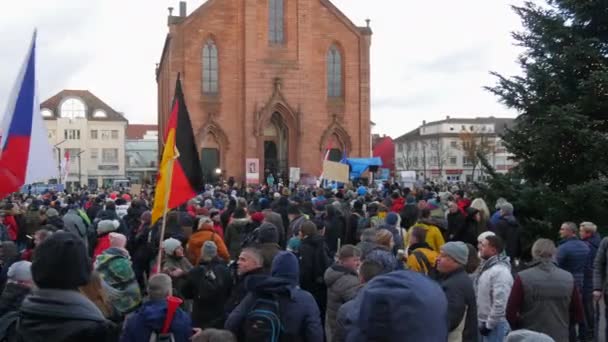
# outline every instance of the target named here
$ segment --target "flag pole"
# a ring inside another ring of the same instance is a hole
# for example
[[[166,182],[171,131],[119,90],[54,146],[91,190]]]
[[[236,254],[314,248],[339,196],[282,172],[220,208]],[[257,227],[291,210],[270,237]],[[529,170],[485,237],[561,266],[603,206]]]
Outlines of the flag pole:
[[[166,229],[166,219],[168,210],[171,186],[172,184],[172,177],[174,161],[179,157],[179,153],[171,158],[168,162],[168,166],[167,177],[164,202],[161,230],[159,241],[159,249],[157,257],[157,272],[161,274],[162,258],[162,248],[164,236]]]

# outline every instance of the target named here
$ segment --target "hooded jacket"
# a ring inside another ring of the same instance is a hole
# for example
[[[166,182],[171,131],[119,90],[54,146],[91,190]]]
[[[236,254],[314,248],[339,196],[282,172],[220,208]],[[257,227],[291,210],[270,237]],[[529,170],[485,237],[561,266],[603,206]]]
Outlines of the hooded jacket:
[[[407,335],[407,341],[427,342],[446,341],[448,336],[447,300],[443,292],[437,283],[425,276],[411,271],[396,271],[373,278],[359,293],[353,301],[352,308],[346,315],[345,324],[346,337],[345,341],[350,342],[380,341],[389,342],[402,342]]]
[[[334,335],[331,333],[335,330],[337,313],[340,307],[341,306],[348,301],[352,300],[356,295],[360,287],[360,282],[357,272],[338,264],[335,264],[326,270],[324,277],[327,288],[327,303],[326,320],[329,331],[327,332],[329,336]]]
[[[216,233],[211,224],[204,224],[199,230],[192,234],[192,235],[188,241],[187,248],[187,255],[192,265],[197,265],[200,260],[201,249],[205,241],[212,241],[216,244],[218,252],[218,256],[227,261],[231,260],[225,244],[221,237]]]
[[[323,334],[319,310],[312,295],[298,287],[299,273],[297,258],[289,252],[280,252],[272,263],[272,276],[262,275],[255,275],[247,278],[246,287],[249,292],[245,298],[230,314],[225,324],[225,328],[236,334],[240,341],[243,337],[242,326],[251,307],[260,296],[275,295],[279,296],[280,310],[280,316],[286,341],[295,341],[316,342],[323,341]]]
[[[87,229],[87,225],[78,212],[74,209],[69,209],[67,213],[64,215],[63,220],[65,230],[70,232],[82,238],[85,243],[85,245],[88,249]]]
[[[39,289],[23,301],[20,312],[21,319],[18,328],[18,334],[22,341],[33,342],[61,341],[66,342],[108,342],[117,340],[119,331],[115,325],[106,319],[98,308],[88,299],[77,291],[67,290]]]
[[[143,304],[141,308],[132,315],[128,317],[125,323],[122,334],[120,338],[120,342],[132,342],[149,341],[152,332],[161,330],[167,313],[167,300],[153,300]],[[170,331],[173,335],[176,342],[189,342],[192,334],[192,327],[191,320],[188,314],[178,307],[170,327]]]
[[[478,322],[485,323],[487,328],[492,329],[501,321],[506,320],[506,308],[513,282],[511,271],[510,259],[507,256],[497,255],[490,258],[480,265],[480,270],[476,277],[474,282],[477,299],[477,308]]]
[[[126,250],[111,247],[98,256],[95,262],[95,269],[100,275],[102,279],[102,284],[113,307],[121,314],[126,314],[137,308],[141,303],[141,293]]]

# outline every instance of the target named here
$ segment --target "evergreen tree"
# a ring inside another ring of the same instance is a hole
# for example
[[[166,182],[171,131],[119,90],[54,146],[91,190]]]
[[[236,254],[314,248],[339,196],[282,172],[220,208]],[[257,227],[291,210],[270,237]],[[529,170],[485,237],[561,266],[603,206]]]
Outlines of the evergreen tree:
[[[580,184],[594,180],[605,180],[608,173],[608,0],[547,0],[546,5],[539,5],[529,2],[520,7],[512,7],[522,20],[526,30],[512,34],[518,45],[524,47],[526,51],[518,58],[523,72],[521,76],[505,77],[493,72],[498,78],[498,84],[488,90],[499,96],[502,102],[520,113],[513,128],[507,132],[504,138],[507,147],[519,164],[516,170],[525,180],[534,183],[539,182],[553,189],[563,189],[569,185]]]

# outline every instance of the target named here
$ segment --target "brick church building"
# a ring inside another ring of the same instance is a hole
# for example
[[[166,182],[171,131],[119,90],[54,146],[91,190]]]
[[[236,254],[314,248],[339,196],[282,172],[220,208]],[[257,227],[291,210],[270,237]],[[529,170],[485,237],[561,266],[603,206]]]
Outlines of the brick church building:
[[[199,150],[205,177],[211,180],[217,169],[221,169],[223,178],[234,177],[238,182],[245,179],[247,158],[258,158],[260,182],[270,172],[277,178],[287,178],[290,167],[299,167],[303,176],[320,176],[324,154],[329,147],[331,160],[341,160],[344,151],[350,157],[367,157],[371,155],[370,123],[370,48],[372,32],[369,25],[358,27],[328,0],[209,0],[188,15],[185,2],[181,2],[178,14],[170,12],[168,19],[169,30],[156,72],[158,88],[158,119],[160,132],[164,132],[170,109],[176,78],[180,72],[186,100]]]

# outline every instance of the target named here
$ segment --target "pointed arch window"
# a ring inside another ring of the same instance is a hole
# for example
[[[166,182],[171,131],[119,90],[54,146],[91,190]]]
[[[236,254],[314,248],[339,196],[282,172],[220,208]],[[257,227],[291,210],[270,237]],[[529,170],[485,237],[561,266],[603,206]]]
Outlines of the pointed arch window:
[[[219,84],[218,77],[218,73],[219,69],[218,64],[218,53],[217,48],[215,44],[212,40],[208,40],[205,44],[203,48],[202,59],[202,90],[204,94],[214,95],[218,93]]]
[[[327,93],[328,97],[336,98],[342,96],[342,57],[340,52],[338,48],[334,45],[332,45],[329,50],[327,54]]]
[[[272,44],[284,44],[284,0],[269,0],[269,42]]]

